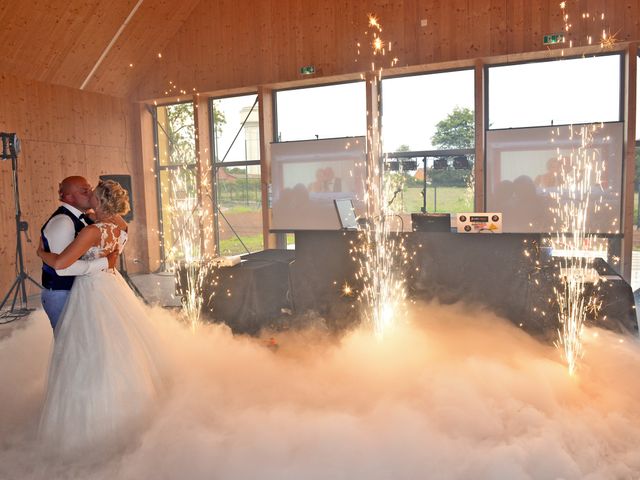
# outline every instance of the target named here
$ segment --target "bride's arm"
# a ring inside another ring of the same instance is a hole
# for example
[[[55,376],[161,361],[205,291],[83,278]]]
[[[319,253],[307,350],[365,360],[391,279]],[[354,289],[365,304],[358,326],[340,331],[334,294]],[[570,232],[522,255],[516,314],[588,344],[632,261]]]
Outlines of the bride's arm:
[[[77,260],[93,246],[99,245],[100,239],[100,232],[98,228],[94,226],[88,226],[83,228],[73,242],[66,247],[60,254],[46,252],[41,248],[38,249],[38,256],[48,265],[57,270],[67,268]]]

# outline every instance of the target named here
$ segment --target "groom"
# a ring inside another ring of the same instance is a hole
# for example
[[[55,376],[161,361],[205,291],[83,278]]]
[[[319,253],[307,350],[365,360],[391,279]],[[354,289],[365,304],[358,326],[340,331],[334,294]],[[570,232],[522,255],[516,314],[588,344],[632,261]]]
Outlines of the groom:
[[[84,213],[91,208],[90,201],[93,194],[91,186],[86,179],[80,176],[71,176],[64,179],[59,185],[59,198],[61,205],[45,223],[41,230],[41,238],[43,247],[47,252],[60,253],[75,239],[81,229],[94,222]],[[85,275],[115,267],[117,253],[113,253],[106,257],[90,261],[78,260],[68,267],[61,270],[56,270],[43,263],[42,272],[42,281],[43,289],[41,295],[42,305],[49,318],[51,325],[54,330],[68,298],[75,276]]]

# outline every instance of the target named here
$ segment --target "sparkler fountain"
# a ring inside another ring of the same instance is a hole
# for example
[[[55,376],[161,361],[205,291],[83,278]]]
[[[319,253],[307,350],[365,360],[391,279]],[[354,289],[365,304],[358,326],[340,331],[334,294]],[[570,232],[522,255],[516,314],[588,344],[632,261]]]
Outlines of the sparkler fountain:
[[[200,316],[204,299],[203,295],[205,283],[210,277],[210,260],[207,247],[210,240],[210,228],[206,227],[212,223],[205,220],[207,210],[203,208],[199,201],[199,195],[187,194],[182,197],[174,196],[170,207],[174,237],[174,244],[169,256],[175,269],[180,268],[180,263],[184,265],[184,283],[178,287],[182,293],[183,315],[184,319],[194,333],[201,322]],[[176,174],[173,183],[175,189],[184,192],[196,191],[191,176]]]
[[[559,258],[561,286],[554,289],[559,310],[558,317],[560,325],[556,345],[561,348],[571,375],[575,373],[583,353],[582,340],[583,326],[587,313],[597,313],[599,307],[597,297],[593,295],[586,297],[586,284],[593,279],[592,271],[593,257],[592,252],[597,248],[597,237],[592,233],[588,232],[587,221],[590,215],[601,209],[602,195],[594,205],[590,201],[597,188],[602,192],[601,176],[603,169],[603,163],[597,150],[593,148],[594,142],[594,134],[600,129],[598,125],[571,127],[571,136],[580,138],[580,147],[573,149],[568,158],[557,153],[561,168],[559,174],[559,186],[550,196],[556,201],[552,211],[557,229],[555,237],[552,241],[552,248],[566,250],[566,255]]]
[[[371,62],[371,70],[366,77],[368,93],[367,114],[370,118],[367,136],[367,159],[364,195],[367,217],[360,235],[360,243],[354,248],[355,258],[358,263],[357,279],[361,281],[363,286],[359,296],[365,321],[373,326],[375,335],[380,341],[398,314],[402,314],[406,297],[406,288],[402,267],[406,260],[406,252],[402,235],[394,231],[397,224],[392,207],[392,186],[388,176],[384,175],[382,145],[380,138],[379,91],[382,69],[376,69],[375,62]],[[380,37],[382,28],[375,16],[369,14],[369,26],[372,37],[373,55],[385,55],[386,51],[385,44]],[[394,57],[392,64],[398,62]]]

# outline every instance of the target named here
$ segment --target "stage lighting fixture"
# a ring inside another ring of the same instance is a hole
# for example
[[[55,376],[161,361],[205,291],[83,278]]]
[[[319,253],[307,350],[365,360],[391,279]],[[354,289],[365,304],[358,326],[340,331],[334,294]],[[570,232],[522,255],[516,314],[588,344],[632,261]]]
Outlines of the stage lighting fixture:
[[[436,159],[435,158],[433,165],[433,169],[438,170],[443,170],[448,168],[448,159],[445,157],[441,157]]]
[[[403,171],[412,171],[417,170],[418,166],[418,164],[417,160],[412,160],[408,159],[406,160],[402,160],[402,165]]]
[[[456,156],[453,160],[453,165],[454,169],[459,170],[470,170],[471,168],[471,164],[467,157],[465,156]]]
[[[21,150],[21,146],[20,141],[16,133],[7,133],[1,132],[0,137],[2,144],[2,153],[0,158],[3,160],[11,159],[12,158],[17,157]]]

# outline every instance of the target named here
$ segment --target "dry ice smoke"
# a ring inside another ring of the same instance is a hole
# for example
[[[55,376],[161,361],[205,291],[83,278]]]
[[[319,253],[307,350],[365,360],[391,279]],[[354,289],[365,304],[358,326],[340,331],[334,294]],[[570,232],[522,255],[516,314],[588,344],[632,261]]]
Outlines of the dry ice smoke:
[[[51,342],[49,323],[40,311],[13,329],[11,335],[0,340],[0,478],[165,479],[471,479],[574,479],[637,478],[640,474],[640,397],[640,347],[636,339],[590,328],[585,334],[585,359],[577,376],[569,376],[556,348],[542,344],[510,324],[490,314],[461,306],[414,305],[408,323],[395,326],[379,343],[368,330],[356,330],[338,339],[319,327],[277,335],[278,351],[265,346],[265,340],[232,336],[224,326],[202,327],[196,335],[177,329],[167,314],[155,313],[159,327],[170,341],[165,352],[172,384],[149,428],[123,446],[122,453],[88,463],[82,459],[63,462],[42,456],[34,440]]]

